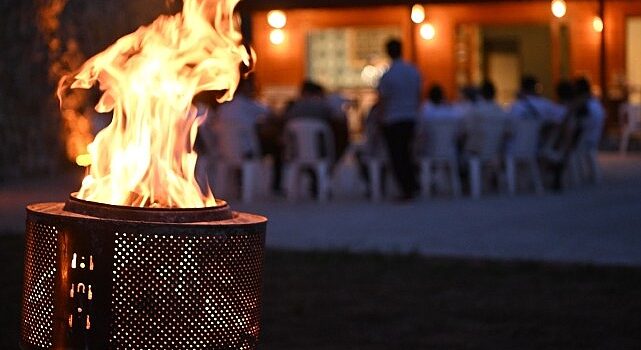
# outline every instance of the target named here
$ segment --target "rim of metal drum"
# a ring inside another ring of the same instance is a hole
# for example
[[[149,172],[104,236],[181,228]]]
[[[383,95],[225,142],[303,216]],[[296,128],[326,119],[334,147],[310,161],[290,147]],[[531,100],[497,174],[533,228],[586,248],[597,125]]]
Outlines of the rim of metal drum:
[[[220,221],[233,219],[234,215],[226,201],[218,199],[216,199],[216,206],[199,208],[149,208],[114,205],[89,201],[77,198],[77,191],[70,194],[68,199],[65,203],[63,210],[73,213],[104,219],[108,219],[147,222],[170,223],[182,223],[205,222]]]

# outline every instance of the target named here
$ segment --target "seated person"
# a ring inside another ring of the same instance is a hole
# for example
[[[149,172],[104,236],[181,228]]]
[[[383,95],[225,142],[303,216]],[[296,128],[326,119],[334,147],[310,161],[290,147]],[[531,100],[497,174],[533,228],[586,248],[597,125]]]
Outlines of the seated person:
[[[301,118],[309,118],[319,120],[327,124],[331,131],[332,129],[333,120],[339,119],[334,116],[334,111],[326,99],[323,87],[309,80],[305,80],[302,84],[299,97],[294,101],[291,104],[285,112],[285,123],[291,120]],[[321,155],[328,151],[321,146]],[[320,145],[324,144],[321,139]],[[335,139],[333,143],[337,143]]]
[[[552,101],[540,95],[538,91],[539,84],[536,78],[529,76],[524,76],[521,81],[521,88],[516,100],[512,105],[510,109],[510,116],[513,118],[532,118],[540,120],[544,123],[561,124],[563,117],[563,110]]]
[[[484,126],[489,123],[498,123],[504,130],[505,137],[509,132],[510,126],[508,114],[496,103],[495,99],[496,93],[496,89],[493,83],[489,81],[486,81],[481,84],[480,91],[480,96],[477,101],[473,104],[469,112],[463,118],[463,124],[465,136],[464,151],[467,154],[480,154],[485,141]]]
[[[430,141],[429,130],[429,126],[440,122],[446,124],[450,125],[454,124],[456,129],[456,137],[458,138],[460,126],[459,124],[463,117],[461,110],[454,107],[445,101],[443,90],[440,85],[436,84],[429,89],[428,96],[428,100],[421,107],[419,118],[417,124],[415,145],[417,153],[422,154],[425,150]]]
[[[320,120],[328,123],[334,116],[334,111],[325,98],[325,93],[323,87],[309,80],[305,80],[302,84],[299,97],[288,107],[285,113],[285,119],[290,120],[296,118],[311,118]]]
[[[440,85],[436,84],[431,87],[428,93],[428,100],[421,107],[419,118],[420,118],[419,123],[432,119],[451,118],[459,118],[461,115],[455,111],[453,107],[445,101],[444,91]]]
[[[565,108],[544,97],[539,94],[538,89],[539,84],[535,77],[529,76],[524,76],[521,82],[521,89],[516,100],[512,105],[510,111],[510,116],[517,119],[522,118],[532,118],[540,121],[542,125],[540,136],[540,148],[542,149],[549,141],[554,131],[563,121],[565,114]]]
[[[269,113],[269,109],[254,99],[254,86],[252,78],[240,81],[236,94],[233,99],[218,106],[215,114],[214,129],[218,140],[221,153],[223,157],[235,157],[231,154],[238,151],[244,158],[257,158],[261,156],[260,151],[260,146],[258,142],[257,128],[259,123],[266,119]],[[226,149],[234,146],[235,144],[242,149],[238,150]],[[238,138],[235,140],[225,140],[226,137],[233,137]]]
[[[454,112],[459,118],[463,118],[467,115],[473,112],[475,106],[479,99],[479,92],[475,86],[468,85],[463,87],[460,91],[460,98],[457,102],[452,105]]]
[[[347,149],[349,142],[349,128],[347,119],[346,108],[349,102],[347,99],[338,92],[335,92],[327,95],[326,100],[332,111],[333,118],[330,120],[330,124],[334,138],[335,148],[335,156],[337,160],[341,158]]]
[[[578,146],[588,150],[593,150],[597,148],[602,135],[605,118],[605,111],[603,106],[599,99],[592,94],[590,83],[586,78],[582,77],[577,79],[575,82],[575,89],[578,101],[584,115],[581,125],[583,135]]]

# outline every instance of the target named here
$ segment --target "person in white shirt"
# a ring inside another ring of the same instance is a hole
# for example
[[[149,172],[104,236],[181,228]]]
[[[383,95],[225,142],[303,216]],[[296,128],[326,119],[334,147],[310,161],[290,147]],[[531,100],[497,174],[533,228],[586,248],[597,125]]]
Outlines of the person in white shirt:
[[[417,122],[415,146],[418,153],[423,153],[430,141],[430,133],[429,128],[440,122],[450,125],[455,124],[458,132],[460,129],[460,122],[462,118],[462,114],[453,106],[446,101],[442,87],[437,84],[431,86],[428,92],[428,99],[421,107],[418,123]]]
[[[471,113],[473,113],[476,105],[479,99],[479,93],[478,88],[472,85],[468,85],[461,88],[459,93],[460,97],[458,101],[453,104],[454,113],[459,117],[463,119]]]
[[[384,115],[382,119],[383,132],[388,148],[393,172],[402,194],[399,200],[412,200],[418,193],[419,187],[416,175],[416,168],[411,155],[411,146],[414,142],[415,125],[419,112],[421,88],[421,77],[419,71],[411,64],[401,59],[402,47],[401,42],[395,38],[386,43],[386,49],[392,63],[388,71],[381,77],[378,88],[379,100],[384,111]]]
[[[580,138],[580,143],[576,146],[589,150],[596,149],[600,141],[606,116],[604,108],[599,99],[598,99],[592,94],[590,82],[586,78],[582,77],[577,79],[575,82],[575,89],[578,100],[584,104],[584,111],[585,115],[582,119],[581,125],[582,129],[582,135]]]
[[[428,93],[428,100],[421,105],[419,124],[428,122],[429,120],[442,119],[448,119],[452,118],[456,119],[460,119],[461,115],[446,101],[442,87],[436,83],[435,85],[431,86]]]
[[[564,110],[557,105],[552,101],[540,95],[538,91],[539,84],[536,78],[529,76],[524,76],[521,81],[521,89],[516,100],[512,105],[510,109],[510,116],[514,118],[532,118],[540,120],[543,123],[559,124],[563,121]]]
[[[479,154],[485,142],[484,125],[488,123],[495,123],[502,126],[504,138],[509,134],[510,128],[509,115],[495,102],[496,89],[493,83],[489,81],[484,81],[480,87],[480,95],[475,102],[471,104],[471,109],[464,116],[463,121],[465,136],[464,150],[466,154],[471,155]]]
[[[214,128],[221,154],[224,157],[239,150],[225,149],[236,145],[241,148],[239,153],[245,158],[257,158],[261,156],[257,133],[257,127],[259,123],[267,117],[270,109],[253,99],[254,88],[252,79],[241,80],[234,99],[218,106],[215,115]],[[224,138],[235,138],[235,140],[229,140],[225,142]]]

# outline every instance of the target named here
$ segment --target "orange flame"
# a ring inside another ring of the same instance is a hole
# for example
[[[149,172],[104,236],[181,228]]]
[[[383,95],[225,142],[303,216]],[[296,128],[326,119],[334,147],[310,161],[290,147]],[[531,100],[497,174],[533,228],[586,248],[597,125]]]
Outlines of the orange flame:
[[[70,39],[65,42],[62,41],[60,31],[61,23],[59,18],[69,0],[50,0],[39,2],[37,17],[37,25],[41,34],[47,45],[50,63],[49,72],[50,79],[56,81],[71,71],[79,68],[84,60],[83,55],[75,39]],[[86,92],[76,90],[67,95],[63,104],[61,104],[62,128],[61,133],[64,138],[67,157],[71,160],[76,160],[77,164],[83,166],[88,166],[87,146],[93,139],[89,118],[89,114],[83,111],[86,99]]]
[[[95,109],[101,113],[113,111],[112,123],[100,132],[88,148],[91,159],[91,166],[78,194],[78,198],[107,204],[154,207],[202,207],[214,205],[215,201],[210,189],[202,192],[195,178],[196,154],[193,149],[198,127],[203,123],[206,113],[199,114],[192,102],[194,96],[201,91],[222,91],[219,102],[231,100],[240,79],[240,63],[249,67],[253,61],[253,51],[249,52],[242,43],[241,33],[237,30],[239,22],[233,12],[238,0],[185,0],[182,12],[172,16],[161,16],[151,24],[123,37],[110,47],[87,61],[73,79],[62,79],[59,86],[59,97],[66,87],[87,89],[98,83],[103,94]]]

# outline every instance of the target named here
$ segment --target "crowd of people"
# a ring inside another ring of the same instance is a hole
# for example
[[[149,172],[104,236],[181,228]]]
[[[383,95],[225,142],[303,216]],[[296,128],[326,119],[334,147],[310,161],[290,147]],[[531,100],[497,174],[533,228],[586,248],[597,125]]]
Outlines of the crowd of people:
[[[496,88],[491,81],[485,81],[477,86],[467,86],[461,89],[459,101],[450,101],[440,84],[430,86],[424,102],[421,95],[423,81],[420,73],[412,64],[402,59],[402,43],[391,39],[385,46],[391,61],[390,67],[380,80],[378,87],[378,100],[368,114],[364,122],[365,141],[356,154],[361,163],[361,172],[366,183],[370,176],[364,162],[365,157],[385,157],[400,193],[398,200],[407,201],[416,198],[421,193],[417,162],[427,140],[427,128],[436,121],[449,120],[456,125],[456,151],[461,161],[480,152],[484,142],[483,128],[485,124],[501,125],[503,138],[501,151],[509,154],[514,125],[518,120],[537,120],[540,124],[537,155],[550,180],[547,184],[552,190],[561,190],[562,180],[570,155],[578,148],[595,149],[600,139],[605,118],[605,112],[599,100],[592,95],[590,84],[585,78],[558,82],[555,102],[541,95],[540,85],[534,76],[522,76],[520,91],[514,102],[506,107],[496,103]],[[317,83],[307,80],[302,83],[298,98],[290,102],[284,112],[279,116],[256,101],[252,78],[242,81],[234,100],[215,107],[210,123],[204,125],[210,132],[202,132],[203,144],[209,144],[207,152],[217,152],[216,157],[223,158],[255,159],[268,155],[273,159],[272,189],[276,194],[282,191],[282,168],[287,156],[287,138],[283,132],[291,121],[303,118],[321,121],[331,130],[332,159],[335,164],[349,146],[349,134],[344,99],[338,94],[329,94]],[[320,156],[328,156],[325,142],[319,139],[318,150]]]
[[[338,94],[327,94],[322,86],[310,80],[304,81],[301,85],[298,98],[290,102],[283,113],[278,114],[259,102],[256,98],[253,76],[241,81],[235,96],[232,101],[213,106],[207,123],[202,126],[199,133],[198,151],[214,161],[238,163],[247,160],[258,159],[268,156],[272,159],[271,189],[274,194],[283,194],[283,167],[289,152],[287,150],[288,141],[284,132],[289,122],[300,119],[317,120],[327,125],[331,131],[331,140],[318,140],[318,157],[331,157],[334,163],[343,155],[349,143],[349,134],[344,106],[346,101]],[[313,185],[315,182],[314,175],[310,173]],[[326,146],[326,141],[331,143],[331,147]]]

